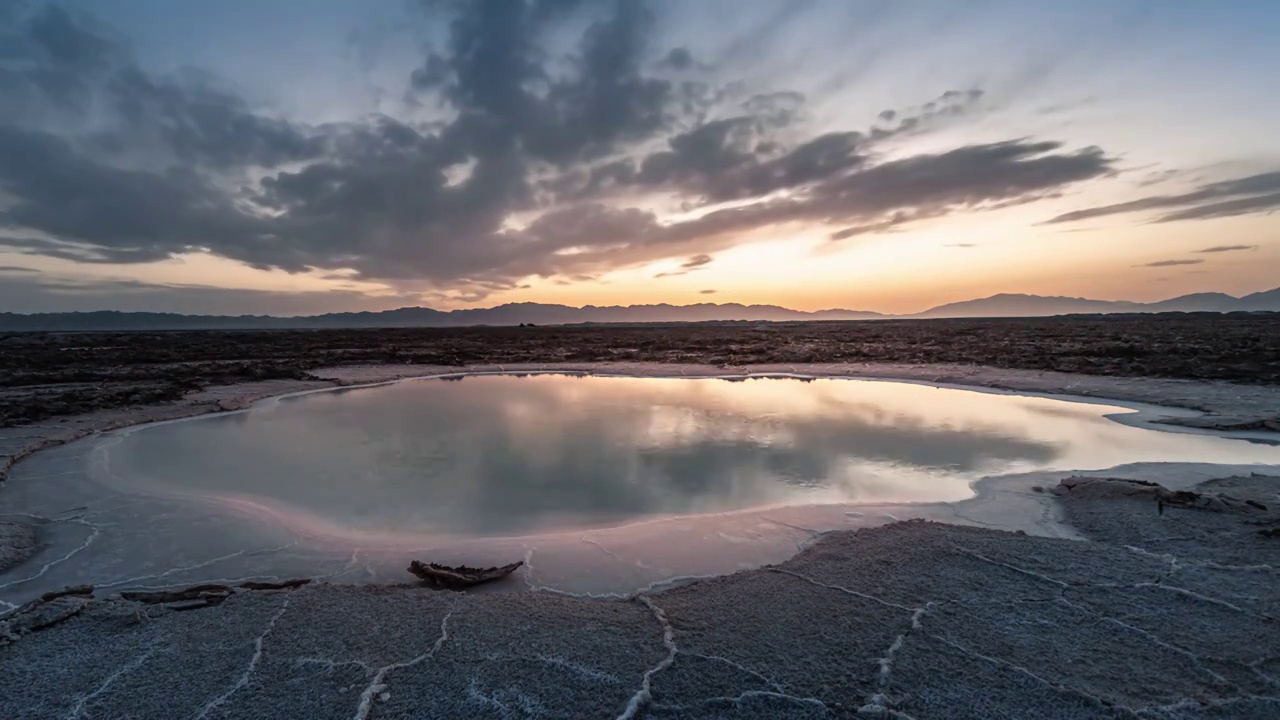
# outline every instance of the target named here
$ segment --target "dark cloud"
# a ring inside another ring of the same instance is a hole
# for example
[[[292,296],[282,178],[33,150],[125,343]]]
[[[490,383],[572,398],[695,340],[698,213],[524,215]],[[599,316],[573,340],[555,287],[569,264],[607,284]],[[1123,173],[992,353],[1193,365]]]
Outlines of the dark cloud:
[[[234,247],[262,239],[263,222],[234,208],[234,200],[192,169],[174,168],[162,173],[118,168],[95,162],[76,150],[69,141],[43,131],[0,126],[0,187],[11,199],[0,215],[7,225],[34,229],[69,242],[37,240],[7,240],[3,243],[47,255],[87,261],[116,262],[142,262],[166,258],[169,253],[200,246]],[[75,251],[71,243],[83,243],[87,250]]]
[[[678,270],[657,273],[654,277],[659,278],[684,275],[694,271],[707,265],[712,262],[713,258],[709,255],[705,254],[700,254],[692,257],[680,265]]]
[[[261,268],[351,270],[345,277],[439,287],[467,300],[520,286],[531,275],[585,283],[614,268],[673,258],[689,258],[674,274],[690,273],[710,261],[710,253],[750,240],[756,231],[791,224],[828,226],[836,239],[883,232],[956,212],[997,208],[1056,195],[1070,185],[1111,174],[1115,162],[1098,148],[1070,149],[1054,142],[1020,139],[915,155],[895,153],[888,141],[977,110],[983,94],[977,90],[951,90],[918,107],[883,112],[876,126],[857,130],[809,127],[801,94],[718,87],[671,73],[695,62],[686,49],[653,47],[654,16],[642,0],[440,0],[422,3],[429,21],[447,29],[447,42],[427,54],[405,83],[423,107],[437,103],[446,119],[430,125],[382,115],[312,126],[272,116],[207,76],[189,72],[166,77],[144,71],[120,37],[90,18],[47,5],[16,11],[0,22],[0,246],[17,252],[94,263],[149,262],[185,252],[208,252]],[[637,206],[645,195],[669,198],[689,212],[672,222]],[[1222,203],[1247,197],[1221,191],[1206,199]]]
[[[1155,222],[1172,222],[1186,220],[1199,220],[1215,218],[1233,217],[1257,213],[1269,213],[1280,209],[1280,191],[1270,194],[1239,198],[1184,209],[1161,216]]]
[[[568,229],[565,245],[589,250],[554,259],[563,272],[563,266],[594,267],[626,264],[693,252],[710,252],[738,243],[748,232],[788,223],[868,224],[912,220],[940,217],[953,212],[1031,201],[1068,185],[1112,173],[1113,160],[1096,147],[1065,153],[1057,142],[1011,141],[962,147],[945,153],[913,156],[885,162],[827,179],[786,198],[762,199],[751,204],[714,210],[689,221],[663,225],[653,213],[639,210],[620,211],[601,205],[586,205],[544,214],[538,222],[537,242],[521,242],[521,248],[534,249]],[[592,233],[580,232],[590,226]]]
[[[1117,214],[1153,210],[1172,211],[1156,217],[1154,222],[1166,222],[1236,216],[1280,209],[1280,171],[1253,175],[1236,179],[1205,184],[1188,193],[1152,196],[1133,201],[1069,212],[1052,218],[1048,223],[1064,223]]]
[[[136,63],[128,46],[91,18],[70,12],[54,4],[45,4],[25,16],[14,16],[0,34],[6,50],[0,58],[0,123],[42,128],[50,125],[77,130],[79,149],[105,160],[122,160],[133,166],[153,167],[176,161],[224,171],[249,166],[268,166],[315,157],[323,145],[310,129],[254,112],[245,102],[207,76],[191,69],[175,77],[157,77],[144,72]]]
[[[273,167],[286,163],[315,158],[323,149],[323,140],[312,131],[286,121],[254,114],[243,101],[218,87],[209,79],[187,73],[182,82],[157,80],[134,68],[128,68],[112,79],[107,89],[125,128],[91,136],[93,142],[111,152],[122,152],[158,139],[178,161],[197,164],[219,170],[232,170],[248,166]]]
[[[690,131],[673,136],[668,142],[670,149],[652,154],[639,163],[639,173],[633,177],[638,183],[646,185],[661,185],[678,184],[695,187],[709,177],[718,177],[753,161],[755,141],[762,137],[763,129],[754,117],[740,116],[710,122]]]
[[[1197,253],[1216,253],[1249,250],[1257,249],[1258,245],[1220,245],[1193,251]]]
[[[647,139],[669,125],[668,105],[676,98],[670,81],[642,76],[641,71],[654,16],[641,0],[618,0],[612,3],[592,3],[569,0],[479,0],[475,2],[427,3],[433,19],[450,21],[449,55],[431,55],[412,77],[412,86],[419,90],[440,90],[461,115],[454,125],[457,135],[482,161],[487,154],[513,151],[515,147],[535,158],[558,164],[609,154],[621,142]],[[558,22],[582,11],[594,15],[582,36],[571,71],[558,77],[550,73],[542,43]]]
[[[1155,268],[1181,266],[1196,265],[1205,262],[1201,259],[1171,259],[1167,260],[1157,261],[1134,266],[1137,267],[1142,267]]]
[[[838,241],[861,235],[882,233],[891,231],[896,227],[907,224],[918,218],[905,211],[901,211],[884,220],[850,227],[831,233],[828,238],[832,241]]]
[[[952,243],[944,245],[946,247],[961,248],[972,248],[978,246],[974,243]]]
[[[982,90],[974,88],[966,91],[950,90],[919,107],[900,109],[888,109],[880,112],[877,117],[881,124],[873,127],[869,134],[874,139],[882,139],[898,135],[920,132],[948,118],[955,118],[974,111],[984,94]]]
[[[801,144],[779,157],[757,161],[734,169],[717,177],[708,178],[703,192],[710,201],[726,201],[767,195],[782,190],[792,189],[838,176],[866,162],[866,157],[857,152],[864,136],[857,132],[834,132],[825,134]]]
[[[196,314],[239,315],[260,313],[265,306],[275,315],[296,315],[351,311],[375,311],[422,304],[423,299],[415,295],[402,294],[373,297],[357,291],[292,292],[239,289],[183,284],[157,284],[133,280],[30,273],[8,276],[0,285],[0,307],[9,312],[66,312],[104,310],[133,311],[157,311]]]
[[[31,268],[7,265],[0,265],[0,273],[19,274],[38,273],[39,271]]]
[[[1053,193],[1070,184],[1111,174],[1113,161],[1098,148],[1089,148],[1065,153],[1058,142],[1011,141],[981,145],[973,145],[938,154],[923,154],[883,163],[835,178],[817,186],[804,203],[809,219],[855,220],[894,227],[913,219],[936,217],[962,209],[977,209],[1033,200]]]
[[[663,67],[678,71],[684,71],[694,68],[696,64],[692,55],[688,49],[684,47],[679,47],[671,49],[659,64]]]
[[[775,136],[795,123],[805,98],[798,93],[782,92],[754,96],[741,106],[749,113],[707,122],[668,139],[669,148],[652,154],[634,166],[628,161],[613,162],[583,177],[576,196],[596,192],[607,186],[674,186],[708,204],[758,197],[781,191],[794,189],[841,175],[867,162],[870,142],[883,141],[897,135],[919,131],[934,120],[964,113],[983,95],[980,90],[946,92],[935,101],[905,113],[881,112],[881,119],[901,118],[895,126],[871,128],[867,133],[856,131],[829,132],[786,148]]]
[[[698,292],[701,294],[716,294],[718,291],[715,289],[705,289]]]

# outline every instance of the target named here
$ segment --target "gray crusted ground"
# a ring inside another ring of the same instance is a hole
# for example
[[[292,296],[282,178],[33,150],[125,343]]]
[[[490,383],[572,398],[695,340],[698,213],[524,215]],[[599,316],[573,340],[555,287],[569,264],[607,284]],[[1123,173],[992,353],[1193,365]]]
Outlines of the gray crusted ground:
[[[35,552],[37,548],[37,543],[35,530],[30,524],[0,520],[0,573],[20,564],[30,558]]]
[[[178,612],[169,606],[68,596],[9,617],[0,626],[0,718],[821,718],[836,717],[957,718],[1280,718],[1280,539],[1264,534],[1280,522],[1280,478],[1245,477],[1211,481],[1202,490],[1229,498],[1189,503],[1163,502],[1138,485],[1079,485],[1060,494],[1069,517],[1092,541],[1068,541],[920,521],[826,536],[789,562],[623,601],[594,600],[547,593],[462,594],[404,587],[313,585],[290,591],[244,591],[213,607]]]

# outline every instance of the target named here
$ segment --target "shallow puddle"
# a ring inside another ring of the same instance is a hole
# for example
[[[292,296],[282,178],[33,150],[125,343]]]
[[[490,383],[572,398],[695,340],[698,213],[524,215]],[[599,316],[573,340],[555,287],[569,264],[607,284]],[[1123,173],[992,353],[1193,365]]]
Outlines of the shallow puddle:
[[[26,513],[43,518],[48,547],[36,560],[0,576],[0,600],[11,602],[66,583],[93,582],[108,589],[205,581],[304,575],[352,582],[409,580],[403,569],[410,558],[495,565],[524,557],[534,568],[522,573],[525,586],[599,593],[624,593],[678,576],[721,573],[784,559],[815,532],[885,522],[908,506],[907,514],[941,518],[934,505],[970,498],[974,481],[987,476],[1111,467],[1134,462],[1280,463],[1280,448],[1202,434],[1163,432],[1109,419],[1133,411],[1113,406],[890,382],[785,378],[718,379],[593,377],[549,374],[471,376],[302,395],[260,405],[248,412],[128,429],[38,455],[18,466],[0,496],[0,513]],[[1024,527],[1026,512],[1011,510],[1003,527]]]

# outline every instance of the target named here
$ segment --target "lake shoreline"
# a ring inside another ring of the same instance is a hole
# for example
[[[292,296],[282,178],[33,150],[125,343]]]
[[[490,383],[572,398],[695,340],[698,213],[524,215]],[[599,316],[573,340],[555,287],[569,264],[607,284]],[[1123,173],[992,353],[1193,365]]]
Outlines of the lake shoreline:
[[[917,520],[823,535],[780,564],[611,601],[548,592],[453,594],[412,587],[315,584],[296,590],[237,592],[220,605],[188,611],[116,599],[67,596],[3,623],[13,639],[0,652],[0,708],[13,717],[62,717],[76,703],[104,716],[242,715],[270,708],[269,716],[347,717],[363,702],[375,717],[482,715],[498,705],[574,709],[573,717],[615,716],[634,703],[644,717],[988,717],[1002,712],[1015,717],[1267,717],[1280,710],[1280,651],[1280,589],[1280,538],[1256,539],[1274,517],[1279,479],[1236,475],[1226,466],[1183,468],[1150,464],[1127,474],[1171,486],[1259,498],[1269,514],[1175,509],[1159,513],[1147,497],[1064,497],[1024,488],[1089,539],[1084,542]],[[1280,389],[1187,381],[1082,376],[973,367],[880,365],[762,366],[728,369],[697,365],[567,364],[469,367],[470,372],[566,372],[661,376],[776,374],[897,380],[1110,402],[1173,406],[1204,414],[1173,413],[1172,423],[1196,431],[1205,426],[1253,429],[1280,415]],[[179,403],[92,414],[63,422],[0,431],[0,438],[25,442],[11,458],[115,428],[237,410],[274,397],[459,372],[457,368],[366,366],[316,372],[322,381],[273,381],[227,386]],[[169,677],[189,688],[192,708],[170,709],[155,682],[159,662]],[[220,649],[202,658],[188,649],[217,637]],[[1038,478],[1042,490],[1052,489],[1055,478]],[[1235,546],[1248,541],[1253,557]]]
[[[216,386],[190,394],[177,401],[111,409],[0,430],[0,493],[13,465],[43,449],[57,447],[92,435],[149,424],[189,420],[206,416],[247,411],[256,404],[303,394],[382,385],[397,382],[474,374],[571,373],[644,377],[717,377],[788,376],[898,381],[961,389],[1027,394],[1070,401],[1124,405],[1139,411],[1112,419],[1149,428],[1195,432],[1225,432],[1234,437],[1277,437],[1269,428],[1280,426],[1280,387],[1244,386],[1218,382],[1082,375],[973,366],[884,364],[880,363],[755,365],[730,368],[698,364],[592,362],[455,367],[410,365],[356,365],[316,370],[313,380],[271,380]],[[32,556],[35,545],[15,540],[3,548],[12,567]],[[1165,482],[1181,487],[1206,479],[1203,473],[1169,468]],[[1040,481],[1054,482],[1062,474],[1019,483],[1023,492]],[[982,498],[980,486],[972,501]]]

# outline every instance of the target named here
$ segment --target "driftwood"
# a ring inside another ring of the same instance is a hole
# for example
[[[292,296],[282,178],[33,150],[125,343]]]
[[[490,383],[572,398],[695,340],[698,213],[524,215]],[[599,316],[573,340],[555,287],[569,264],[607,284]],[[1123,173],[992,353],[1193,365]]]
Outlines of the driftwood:
[[[408,567],[408,571],[430,585],[451,589],[460,589],[500,579],[509,575],[524,564],[522,561],[499,567],[481,568],[474,568],[466,566],[447,566],[434,563],[423,563],[414,559]]]

